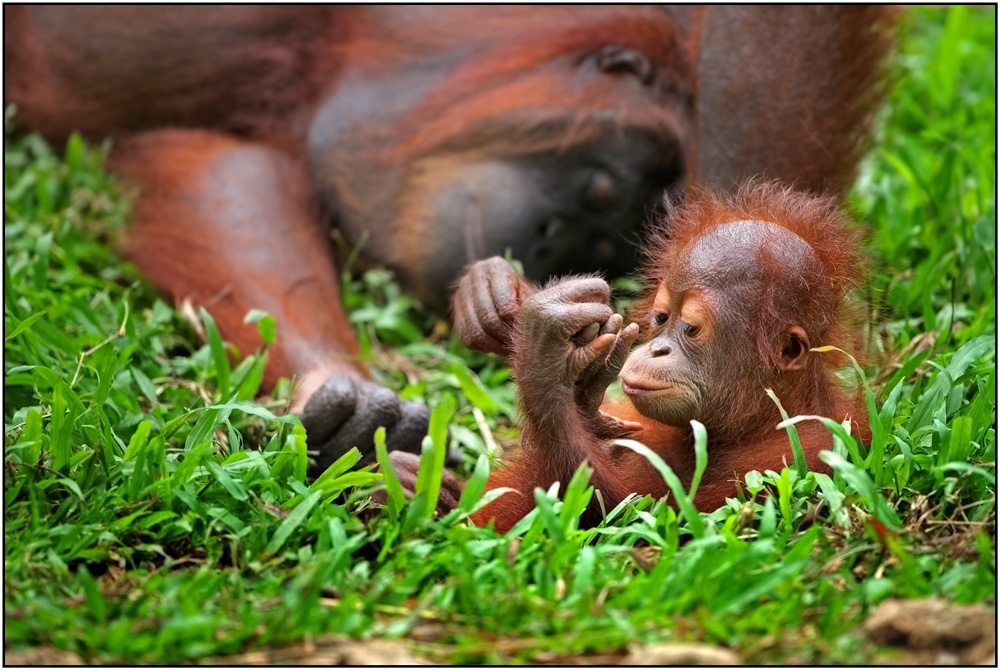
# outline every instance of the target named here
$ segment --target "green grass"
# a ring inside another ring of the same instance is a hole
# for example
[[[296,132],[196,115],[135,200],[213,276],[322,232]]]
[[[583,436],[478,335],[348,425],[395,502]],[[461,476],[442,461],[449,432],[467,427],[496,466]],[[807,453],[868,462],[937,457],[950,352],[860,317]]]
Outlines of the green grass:
[[[245,651],[335,631],[355,637],[406,638],[419,626],[417,652],[447,662],[512,662],[619,650],[632,642],[702,641],[731,646],[748,662],[861,662],[876,652],[853,632],[873,606],[886,598],[936,596],[960,603],[995,602],[996,83],[994,10],[958,8],[912,10],[904,26],[890,100],[850,201],[858,218],[871,224],[876,269],[870,292],[877,366],[868,369],[873,444],[860,445],[833,423],[832,477],[789,469],[746,475],[747,491],[772,490],[763,503],[732,502],[712,514],[673,510],[648,498],[627,500],[598,528],[580,531],[577,518],[591,496],[584,467],[566,487],[562,502],[539,492],[537,509],[507,537],[460,522],[476,504],[494,442],[513,436],[516,402],[508,370],[495,359],[467,352],[407,298],[383,271],[344,277],[345,301],[380,381],[436,408],[427,459],[442,459],[446,427],[465,453],[464,474],[473,482],[459,509],[440,521],[430,517],[438,482],[432,471],[423,475],[417,500],[403,502],[389,480],[389,504],[376,510],[367,501],[380,476],[351,469],[351,454],[307,486],[304,433],[295,418],[277,415],[287,399],[287,384],[254,402],[273,324],[259,320],[263,343],[232,370],[209,317],[207,342],[109,249],[126,218],[126,207],[101,165],[104,151],[73,139],[62,153],[5,123],[4,439],[5,649],[52,645],[94,662],[174,662]]]

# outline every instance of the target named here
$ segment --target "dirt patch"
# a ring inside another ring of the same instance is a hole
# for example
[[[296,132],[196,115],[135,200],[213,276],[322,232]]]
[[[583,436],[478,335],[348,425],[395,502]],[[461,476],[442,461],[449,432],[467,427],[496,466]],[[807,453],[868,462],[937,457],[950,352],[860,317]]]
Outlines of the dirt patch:
[[[882,603],[863,625],[864,632],[872,642],[900,648],[901,656],[884,659],[888,662],[921,665],[932,664],[996,665],[996,612],[985,607],[957,605],[935,599],[919,600],[890,600]]]
[[[664,644],[645,647],[634,647],[630,649],[630,654],[620,663],[627,665],[682,666],[705,665],[738,665],[742,663],[741,659],[735,652],[724,648],[700,644]]]
[[[325,636],[316,640],[280,648],[259,650],[231,656],[212,657],[200,660],[198,664],[211,665],[273,665],[277,664],[294,665],[429,665],[428,661],[412,655],[409,650],[410,646],[400,641],[382,640],[359,640],[334,636]]]
[[[84,665],[83,660],[74,653],[60,650],[47,646],[41,646],[34,649],[4,651],[4,665],[11,666],[51,666]]]

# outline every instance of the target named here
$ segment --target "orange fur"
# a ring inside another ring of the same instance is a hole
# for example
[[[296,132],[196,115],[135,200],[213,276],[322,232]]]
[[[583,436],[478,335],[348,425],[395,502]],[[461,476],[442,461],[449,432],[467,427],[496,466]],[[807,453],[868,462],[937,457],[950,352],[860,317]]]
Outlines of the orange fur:
[[[247,355],[262,345],[256,326],[242,323],[245,315],[254,307],[269,312],[278,322],[277,343],[272,349],[264,383],[272,386],[278,375],[318,369],[367,377],[367,371],[355,360],[359,349],[342,307],[332,258],[317,228],[312,225],[314,204],[298,165],[274,150],[206,131],[172,131],[151,132],[119,145],[110,167],[139,191],[124,252],[146,276],[179,302],[187,299],[210,310],[217,322],[226,326],[225,337]],[[237,267],[255,279],[240,286],[230,270]]]
[[[807,285],[790,285],[789,271],[771,257],[763,294],[743,350],[720,352],[734,361],[713,384],[707,413],[709,462],[694,503],[703,511],[714,510],[735,494],[737,485],[749,470],[780,470],[794,459],[786,431],[774,429],[781,420],[780,412],[757,383],[754,366],[773,366],[774,335],[793,315],[774,311],[775,298],[783,291],[799,291],[811,296],[804,325],[815,346],[834,343],[856,354],[858,322],[850,308],[850,291],[865,278],[859,231],[828,198],[809,196],[766,182],[752,182],[730,197],[718,197],[703,188],[690,189],[684,204],[672,210],[648,245],[645,275],[651,289],[631,316],[632,322],[647,322],[662,280],[673,267],[686,263],[685,249],[719,224],[749,220],[767,221],[794,232],[810,245],[819,264]],[[581,461],[587,460],[593,469],[592,481],[609,509],[631,493],[661,497],[669,492],[659,473],[642,456],[598,437],[577,408],[557,406],[546,391],[553,371],[533,366],[515,351],[512,361],[526,416],[564,416],[551,424],[562,431],[539,430],[527,419],[518,451],[508,466],[491,474],[486,488],[511,487],[518,491],[517,497],[505,496],[479,511],[472,519],[480,525],[493,521],[498,530],[507,531],[533,507],[532,489],[568,481]],[[803,370],[774,375],[774,390],[790,416],[812,414],[852,420],[852,433],[866,442],[871,439],[860,391],[841,388],[834,375],[844,361],[828,354],[811,353]],[[642,426],[630,436],[644,443],[668,463],[687,488],[696,470],[692,430],[663,424],[643,415],[628,400],[616,404],[605,400],[602,412]],[[829,431],[816,421],[797,425],[808,468],[825,473],[830,470],[819,458],[819,451],[833,447]],[[731,318],[719,301],[720,313],[705,313],[702,318],[721,321]],[[583,520],[590,524],[601,518],[593,505]]]
[[[667,142],[684,161],[678,179],[697,177],[724,185],[760,172],[814,192],[843,192],[855,167],[881,88],[880,79],[893,11],[883,7],[599,6],[153,6],[20,5],[4,7],[5,101],[18,105],[19,122],[58,141],[77,131],[96,139],[157,132],[122,149],[111,165],[138,187],[135,225],[128,231],[128,253],[153,281],[177,298],[191,296],[212,308],[224,337],[247,349],[256,345],[253,331],[242,323],[242,309],[256,306],[286,316],[267,377],[313,374],[332,359],[334,369],[358,369],[338,361],[356,351],[349,323],[338,306],[337,276],[327,245],[329,227],[337,227],[350,244],[363,244],[364,260],[389,266],[406,286],[428,302],[439,299],[427,276],[442,252],[435,241],[453,233],[435,217],[435,203],[454,171],[434,168],[546,154],[559,156],[598,136],[613,137],[622,129],[641,129],[643,136]],[[583,66],[596,49],[611,45],[640,51],[652,64],[648,82],[616,74],[597,77]],[[221,145],[259,156],[282,177],[274,189],[236,183],[233,173],[216,175]],[[217,203],[211,192],[216,179],[235,189],[233,196],[274,214],[248,223]],[[290,251],[272,267],[254,256],[263,248]],[[161,129],[214,132],[210,141]]]

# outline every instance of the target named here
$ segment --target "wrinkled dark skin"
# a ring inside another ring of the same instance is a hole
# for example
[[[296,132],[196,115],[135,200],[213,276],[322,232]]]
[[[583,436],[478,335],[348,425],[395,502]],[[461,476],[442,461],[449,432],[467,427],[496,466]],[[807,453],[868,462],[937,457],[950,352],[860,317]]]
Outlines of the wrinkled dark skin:
[[[420,403],[401,400],[393,391],[372,382],[359,381],[345,375],[330,377],[310,399],[302,415],[302,422],[309,436],[309,450],[318,452],[308,474],[316,478],[333,463],[341,451],[338,445],[353,444],[361,451],[361,466],[375,461],[375,450],[371,437],[380,425],[386,428],[386,446],[392,466],[408,499],[414,495],[421,455],[408,451],[416,445],[418,449],[428,429],[430,410]],[[438,514],[443,515],[455,508],[462,494],[462,486],[449,469],[444,469],[437,507]],[[449,449],[445,461],[446,467],[454,467],[462,459],[457,451]],[[372,497],[383,505],[386,500],[385,491],[379,491]]]
[[[367,464],[376,460],[372,436],[378,427],[386,427],[386,447],[388,451],[418,449],[429,425],[430,410],[421,403],[402,400],[392,391],[373,382],[358,380],[346,375],[335,375],[327,380],[310,398],[300,418],[309,436],[309,449],[319,453],[310,471],[310,476],[318,476],[345,451],[343,445],[357,446],[361,452],[360,464]],[[446,465],[453,466],[460,462],[460,456],[452,449],[446,458]]]
[[[545,426],[554,421],[553,408],[575,407],[581,417],[588,421],[595,433],[608,437],[621,437],[628,432],[628,425],[599,411],[606,389],[617,377],[639,332],[637,326],[631,325],[622,331],[623,318],[609,307],[610,288],[602,278],[588,277],[563,279],[533,294],[523,303],[519,318],[517,339],[520,344],[512,364],[515,370],[552,370],[552,376],[542,380],[532,375],[523,375],[517,378],[523,397],[545,398],[545,402],[522,407],[530,424]]]

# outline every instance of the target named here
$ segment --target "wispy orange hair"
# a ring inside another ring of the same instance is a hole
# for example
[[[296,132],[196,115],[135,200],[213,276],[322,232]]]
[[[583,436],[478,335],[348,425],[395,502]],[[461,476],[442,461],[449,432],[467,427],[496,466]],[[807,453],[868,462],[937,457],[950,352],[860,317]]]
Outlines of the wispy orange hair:
[[[667,204],[667,213],[653,228],[647,240],[642,274],[651,289],[635,305],[630,316],[645,329],[649,328],[648,312],[652,309],[657,287],[680,260],[686,246],[719,225],[739,221],[761,221],[775,224],[793,233],[810,245],[821,267],[810,276],[806,288],[810,296],[807,319],[801,324],[809,335],[812,348],[832,344],[862,361],[866,360],[862,347],[861,327],[863,316],[853,293],[866,280],[868,264],[863,245],[863,228],[857,226],[832,197],[810,195],[775,182],[757,179],[747,182],[730,194],[717,194],[701,186],[690,186],[681,204]],[[790,290],[784,268],[775,262],[771,269],[773,278],[762,292],[746,343],[758,348],[762,362],[774,355],[774,332],[788,316],[776,307],[783,292]],[[843,368],[847,360],[833,352],[813,357],[811,364],[816,376],[829,379],[833,371]],[[734,398],[733,403],[748,402],[748,398]]]

